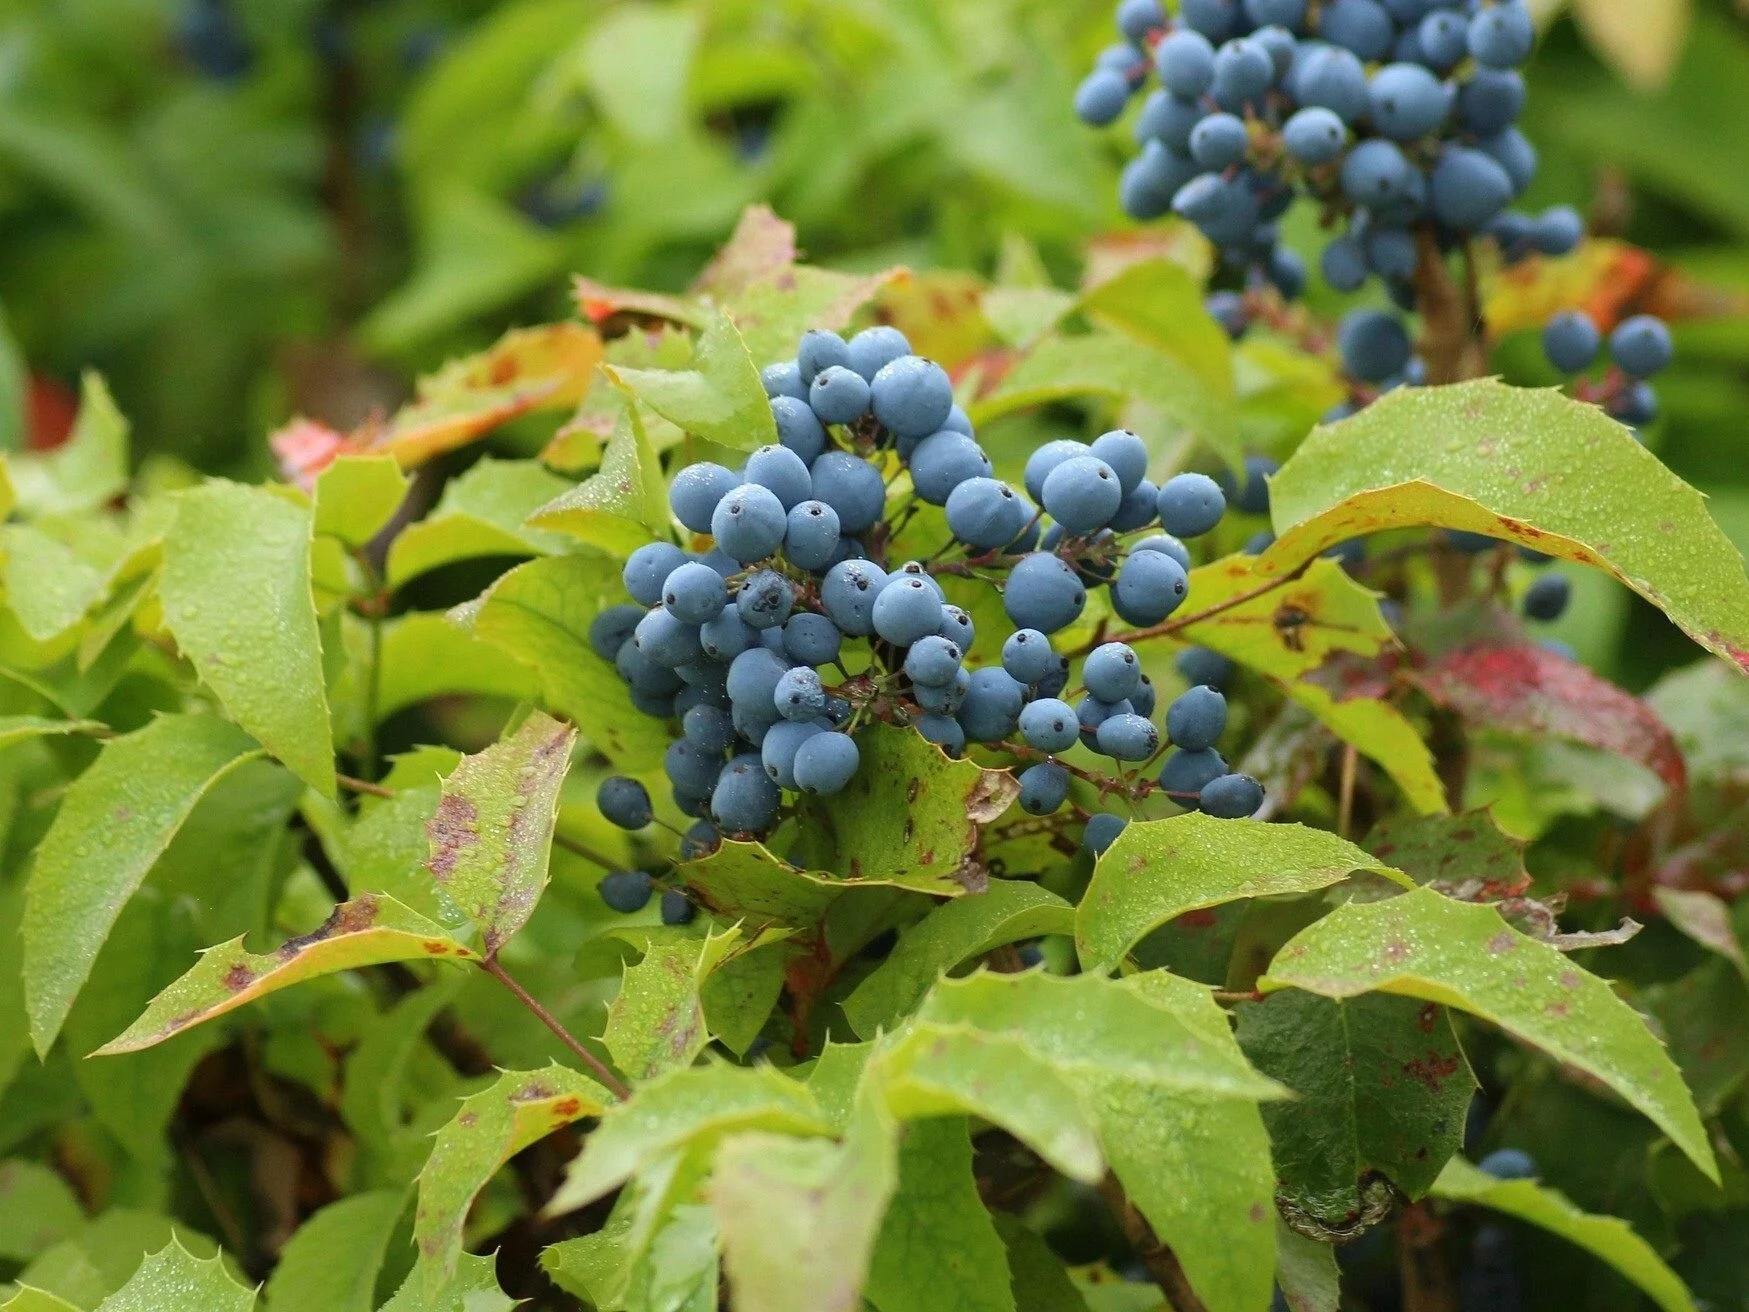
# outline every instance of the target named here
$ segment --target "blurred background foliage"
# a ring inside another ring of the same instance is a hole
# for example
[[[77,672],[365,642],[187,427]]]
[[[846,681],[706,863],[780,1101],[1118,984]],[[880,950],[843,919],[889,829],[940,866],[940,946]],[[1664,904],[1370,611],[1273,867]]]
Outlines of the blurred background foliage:
[[[810,260],[850,269],[955,267],[990,272],[1021,233],[1061,282],[1071,282],[1090,237],[1127,226],[1114,201],[1127,128],[1088,132],[1065,110],[1077,77],[1112,36],[1106,0],[140,0],[8,0],[0,29],[0,441],[44,444],[65,430],[82,368],[105,373],[147,459],[254,477],[271,468],[263,434],[297,412],[345,428],[406,399],[414,376],[515,326],[569,315],[568,273],[614,285],[679,289],[727,235],[744,204],[763,199],[796,224]],[[1595,252],[1570,273],[1573,298],[1685,317],[1661,419],[1648,438],[1668,464],[1714,497],[1714,512],[1740,546],[1749,545],[1749,466],[1740,428],[1749,400],[1749,118],[1749,16],[1727,0],[1544,0],[1547,31],[1532,69],[1526,127],[1544,157],[1531,205],[1578,200],[1598,231],[1648,250]],[[1656,613],[1594,576],[1561,635],[1601,669],[1640,687],[1689,649]],[[1504,339],[1496,366],[1516,382],[1548,382],[1528,331]],[[1318,234],[1292,234],[1315,268]]]

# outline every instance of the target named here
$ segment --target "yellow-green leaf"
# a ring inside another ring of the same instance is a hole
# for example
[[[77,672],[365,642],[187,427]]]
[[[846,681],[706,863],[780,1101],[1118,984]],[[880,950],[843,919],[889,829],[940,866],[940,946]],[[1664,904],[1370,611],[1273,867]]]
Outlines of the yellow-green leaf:
[[[202,1312],[250,1312],[256,1302],[254,1291],[236,1283],[219,1256],[206,1261],[193,1257],[174,1238],[168,1248],[147,1257],[127,1283],[101,1302],[96,1312],[165,1312],[169,1309],[198,1309]]]
[[[6,602],[27,635],[38,643],[48,643],[76,625],[104,593],[104,575],[57,538],[30,526],[13,524],[0,529],[0,553],[4,554],[3,582]]]
[[[0,716],[0,750],[32,738],[73,734],[101,733],[106,727],[99,722],[90,720],[73,720],[24,715]]]
[[[206,951],[195,966],[161,993],[132,1027],[92,1055],[116,1055],[152,1046],[195,1024],[206,1022],[268,994],[315,977],[387,962],[413,960],[478,961],[476,951],[450,937],[443,928],[389,898],[367,893],[338,906],[321,926],[310,934],[290,939],[268,954],[246,952],[241,937]]]
[[[393,455],[341,454],[316,477],[313,532],[337,538],[350,548],[365,546],[388,523],[406,495],[407,481]]]
[[[572,484],[532,460],[514,461],[486,457],[446,485],[442,497],[429,515],[399,531],[390,548],[385,569],[387,584],[396,588],[423,573],[462,560],[490,556],[522,557],[557,553],[567,546],[563,537],[524,526],[528,517],[570,489]]]
[[[1257,986],[1265,992],[1292,986],[1338,1000],[1377,990],[1425,999],[1475,1014],[1603,1082],[1656,1123],[1709,1178],[1718,1179],[1712,1150],[1691,1097],[1674,1063],[1638,1013],[1618,998],[1606,982],[1575,965],[1557,949],[1512,929],[1492,906],[1456,902],[1426,887],[1381,902],[1345,904],[1287,942]]]
[[[403,1188],[374,1190],[345,1197],[320,1209],[301,1224],[284,1247],[264,1291],[271,1312],[373,1312],[376,1283],[407,1200]]]
[[[327,796],[334,796],[334,766],[321,646],[311,582],[312,515],[307,509],[269,490],[215,480],[180,495],[176,519],[164,542],[164,570],[159,586],[165,624],[196,671],[232,718],[304,781]]]
[[[127,488],[129,453],[127,420],[121,415],[103,378],[93,370],[82,376],[80,405],[73,429],[66,442],[46,455],[13,453],[8,459],[8,471],[19,509],[28,515],[65,514],[97,509]]]
[[[1202,280],[1192,275],[1182,264],[1164,257],[1135,261],[1082,293],[1078,306],[1092,320],[1148,344],[1187,365],[1217,397],[1231,398],[1234,387],[1233,349],[1230,338],[1206,310]]]
[[[625,969],[618,994],[609,1007],[603,1040],[619,1069],[633,1080],[647,1080],[666,1070],[689,1066],[709,1040],[701,991],[707,978],[727,959],[742,936],[737,928],[704,937],[651,942],[640,962]]]
[[[25,1160],[0,1160],[0,1259],[20,1263],[27,1262],[80,1227],[85,1219],[84,1211],[70,1186],[55,1172],[38,1163]]]
[[[750,451],[776,441],[775,422],[755,363],[737,327],[726,312],[719,310],[706,324],[696,344],[691,369],[670,371],[604,366],[609,374],[658,414],[689,433],[734,450]]]
[[[638,547],[667,535],[669,519],[666,485],[660,460],[651,444],[638,403],[627,405],[607,446],[597,473],[529,513],[526,523],[534,528],[568,535],[622,560]]]

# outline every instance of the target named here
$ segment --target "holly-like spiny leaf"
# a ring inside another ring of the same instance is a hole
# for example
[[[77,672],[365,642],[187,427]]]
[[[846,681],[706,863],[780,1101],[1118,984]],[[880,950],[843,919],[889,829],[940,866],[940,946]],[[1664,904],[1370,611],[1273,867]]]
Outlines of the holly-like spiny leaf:
[[[967,892],[961,884],[932,873],[899,871],[886,878],[842,878],[826,872],[804,870],[779,859],[760,843],[723,840],[712,854],[677,865],[676,872],[703,905],[724,920],[745,920],[751,924],[815,928],[841,898],[863,896],[890,890],[906,890],[934,896],[957,897]]]
[[[28,715],[0,716],[0,750],[32,738],[73,734],[102,733],[106,727],[98,721],[77,719],[59,719]]]
[[[1445,890],[1469,890],[1495,898],[1518,895],[1528,888],[1531,878],[1524,865],[1524,842],[1503,832],[1487,810],[1454,815],[1390,816],[1373,827],[1363,844],[1371,854],[1408,874],[1419,883],[1435,883]]]
[[[450,937],[444,929],[384,895],[364,894],[336,907],[325,922],[312,933],[287,940],[271,953],[257,954],[246,951],[241,937],[205,951],[196,965],[156,997],[146,1011],[129,1029],[92,1055],[116,1055],[150,1047],[195,1024],[204,1023],[266,995],[310,978],[392,961],[435,960],[459,962],[480,960],[476,951]]]
[[[424,1269],[417,1263],[393,1297],[379,1312],[509,1312],[520,1303],[502,1292],[496,1276],[496,1255],[482,1256],[464,1252],[460,1256],[454,1275],[434,1293],[428,1292]]]
[[[553,554],[566,549],[566,540],[558,535],[524,526],[528,517],[570,489],[570,483],[532,460],[503,460],[487,457],[445,485],[441,498],[429,515],[399,531],[390,547],[384,574],[390,587],[398,587],[421,574],[462,560],[493,556],[520,557]]]
[[[689,1066],[709,1040],[702,993],[705,982],[728,957],[742,937],[739,929],[731,928],[721,933],[709,933],[705,938],[681,937],[649,944],[640,962],[625,969],[619,992],[609,1007],[603,1039],[617,1067],[634,1081],[648,1080],[663,1071]]]
[[[203,1312],[250,1312],[256,1302],[254,1291],[238,1284],[225,1268],[223,1260],[216,1256],[207,1260],[197,1259],[173,1238],[169,1247],[146,1258],[129,1281],[99,1304],[98,1312],[164,1312],[171,1308],[199,1308]]]
[[[605,367],[615,382],[633,392],[641,402],[685,431],[733,450],[749,451],[776,441],[775,423],[754,359],[729,314],[719,310],[707,320],[696,344],[691,368],[673,371]]]
[[[667,490],[660,459],[650,441],[641,409],[635,400],[624,409],[596,473],[528,514],[526,522],[532,528],[569,536],[622,560],[637,548],[667,535],[669,522]]]
[[[1598,1078],[1657,1124],[1708,1177],[1717,1180],[1717,1169],[1704,1128],[1674,1063],[1637,1013],[1617,997],[1606,982],[1578,967],[1557,949],[1513,930],[1493,907],[1457,902],[1426,887],[1384,901],[1343,905],[1290,940],[1257,985],[1264,993],[1293,986],[1337,1001],[1380,990],[1447,1005],[1485,1018],[1552,1056]]]

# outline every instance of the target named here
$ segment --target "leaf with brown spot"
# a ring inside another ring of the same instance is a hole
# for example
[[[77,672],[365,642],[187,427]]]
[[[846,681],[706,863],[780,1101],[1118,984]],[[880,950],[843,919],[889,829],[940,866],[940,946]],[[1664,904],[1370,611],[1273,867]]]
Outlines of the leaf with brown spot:
[[[414,1231],[429,1296],[454,1275],[462,1252],[463,1231],[472,1202],[502,1165],[518,1152],[551,1133],[578,1120],[601,1115],[613,1101],[612,1095],[590,1078],[556,1063],[541,1071],[504,1073],[489,1087],[465,1100],[456,1116],[436,1134],[431,1153],[419,1175]]]
[[[1554,947],[1512,930],[1493,907],[1457,902],[1426,887],[1381,902],[1345,904],[1286,943],[1257,987],[1265,993],[1292,987],[1340,1001],[1375,991],[1399,994],[1460,1009],[1495,1023],[1513,1035],[1602,1082],[1656,1123],[1707,1177],[1717,1180],[1717,1169],[1707,1135],[1675,1064],[1641,1017],[1601,979],[1577,967]]]
[[[576,730],[536,711],[508,738],[460,762],[443,783],[437,810],[426,826],[431,848],[427,867],[449,896],[479,929],[487,958],[492,956],[524,925],[546,886],[559,791],[569,767]]]
[[[1494,900],[1523,893],[1531,882],[1523,860],[1524,842],[1502,831],[1489,811],[1479,810],[1458,815],[1394,816],[1378,823],[1363,842],[1368,852],[1412,876],[1417,883],[1432,884],[1467,901]]]
[[[641,961],[624,969],[620,990],[609,1007],[603,1039],[618,1069],[634,1081],[647,1080],[667,1070],[689,1066],[709,1040],[703,996],[704,984],[729,957],[743,938],[738,927],[700,937],[650,941]]]
[[[819,924],[829,908],[842,897],[905,890],[941,897],[956,897],[968,892],[963,884],[943,874],[926,872],[893,878],[841,877],[825,872],[805,870],[785,862],[760,844],[725,840],[711,855],[678,865],[677,872],[704,906],[725,920],[744,920],[754,925],[779,925],[811,929]]]
[[[195,966],[161,992],[132,1026],[92,1056],[127,1053],[150,1047],[196,1024],[204,1023],[264,996],[312,978],[386,962],[423,960],[478,961],[478,953],[449,936],[441,927],[387,896],[366,894],[338,906],[316,931],[290,939],[268,954],[246,952],[241,937],[205,951]]]

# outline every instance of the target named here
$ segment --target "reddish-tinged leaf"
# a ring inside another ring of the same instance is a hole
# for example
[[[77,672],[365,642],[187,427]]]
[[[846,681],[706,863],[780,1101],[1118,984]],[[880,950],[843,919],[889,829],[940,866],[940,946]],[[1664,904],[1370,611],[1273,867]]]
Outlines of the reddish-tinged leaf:
[[[610,287],[578,275],[573,281],[573,294],[581,314],[593,324],[600,325],[622,311],[700,328],[707,317],[701,307],[682,297]]]
[[[1673,735],[1648,705],[1571,660],[1540,645],[1483,643],[1458,648],[1410,676],[1428,695],[1472,723],[1519,734],[1565,738],[1608,751],[1644,765],[1677,791],[1686,787],[1685,763]]]
[[[296,417],[269,435],[269,446],[285,479],[308,491],[314,490],[317,477],[349,445],[346,435],[324,424],[302,417]]]
[[[720,302],[732,301],[758,286],[787,274],[797,262],[796,235],[794,225],[782,220],[767,205],[753,205],[744,210],[731,237],[695,279],[689,291],[693,296],[710,297]]]

